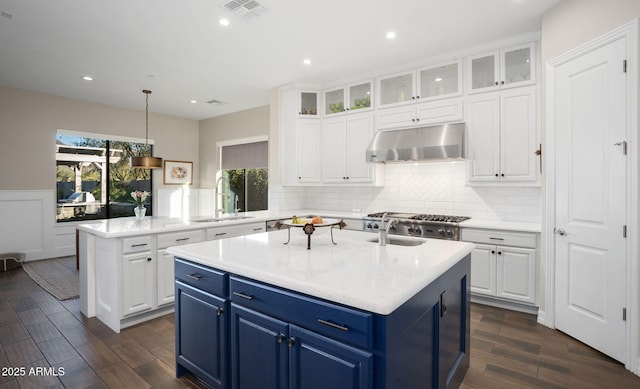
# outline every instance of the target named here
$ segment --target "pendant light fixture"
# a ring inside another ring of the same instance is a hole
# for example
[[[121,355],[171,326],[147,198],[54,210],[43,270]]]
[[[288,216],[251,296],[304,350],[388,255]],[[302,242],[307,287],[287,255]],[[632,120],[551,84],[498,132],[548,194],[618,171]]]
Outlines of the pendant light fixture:
[[[155,157],[148,155],[150,156],[139,156],[131,157],[131,168],[149,169],[162,168],[162,158]],[[146,127],[145,142],[145,146],[148,146],[148,97],[152,92],[149,90],[144,90],[142,91],[146,96]]]

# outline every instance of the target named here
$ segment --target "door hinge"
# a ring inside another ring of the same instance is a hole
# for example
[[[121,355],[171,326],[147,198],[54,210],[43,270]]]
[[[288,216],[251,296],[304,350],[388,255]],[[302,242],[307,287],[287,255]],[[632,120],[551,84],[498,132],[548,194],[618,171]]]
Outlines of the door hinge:
[[[627,226],[625,225],[623,225],[623,238],[626,238],[627,236]]]
[[[623,72],[626,73],[627,73],[627,60],[625,60],[627,59],[623,60]]]
[[[626,308],[623,308],[622,317],[623,321],[626,321],[626,315],[627,317]]]

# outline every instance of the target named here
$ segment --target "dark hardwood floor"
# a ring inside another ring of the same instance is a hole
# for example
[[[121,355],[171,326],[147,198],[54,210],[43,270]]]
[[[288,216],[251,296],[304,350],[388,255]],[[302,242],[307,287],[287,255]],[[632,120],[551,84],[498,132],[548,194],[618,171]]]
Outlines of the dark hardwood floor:
[[[175,379],[174,336],[173,315],[168,315],[125,330],[117,335],[95,318],[85,319],[80,312],[78,299],[58,301],[33,282],[23,270],[16,269],[5,273],[0,272],[0,365],[3,373],[20,373],[20,368],[24,368],[24,376],[0,376],[0,388],[204,388],[189,375]],[[532,388],[640,388],[640,378],[627,371],[620,364],[563,334],[537,324],[534,316],[480,305],[472,304],[471,343],[471,365],[462,385],[462,389]],[[47,368],[48,374],[64,368],[64,373],[57,376],[38,374],[37,368]],[[12,372],[6,368],[18,369]]]

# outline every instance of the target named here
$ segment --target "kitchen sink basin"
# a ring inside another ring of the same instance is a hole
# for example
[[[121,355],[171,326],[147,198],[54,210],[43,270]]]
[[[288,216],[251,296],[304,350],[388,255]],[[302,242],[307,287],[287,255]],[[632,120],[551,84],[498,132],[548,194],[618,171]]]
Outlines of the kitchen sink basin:
[[[229,221],[246,219],[255,218],[252,216],[225,216],[223,217],[215,218],[193,219],[189,220],[192,222],[199,222],[204,223]]]
[[[414,240],[403,239],[393,238],[388,238],[387,240],[387,244],[389,245],[410,246],[416,246],[421,245],[425,243],[424,241]],[[379,242],[378,238],[371,238],[373,239],[368,239],[369,242],[378,243],[380,243]]]

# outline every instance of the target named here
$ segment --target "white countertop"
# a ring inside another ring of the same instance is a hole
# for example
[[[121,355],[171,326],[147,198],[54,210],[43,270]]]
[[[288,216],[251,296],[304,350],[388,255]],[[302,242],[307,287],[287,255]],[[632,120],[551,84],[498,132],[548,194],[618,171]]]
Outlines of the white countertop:
[[[389,314],[472,251],[474,245],[470,243],[428,239],[423,245],[409,247],[393,245],[380,246],[367,240],[378,236],[372,233],[334,229],[334,239],[338,245],[332,245],[328,229],[319,228],[311,237],[311,250],[306,250],[307,238],[301,229],[291,229],[291,243],[284,245],[288,231],[283,230],[213,241],[209,241],[168,248],[167,253],[224,271],[360,309],[384,315]]]
[[[478,228],[511,231],[528,232],[541,233],[541,223],[527,222],[504,221],[498,220],[487,220],[471,218],[459,224],[460,228]]]
[[[305,209],[292,211],[268,211],[240,212],[238,216],[246,216],[250,218],[217,222],[204,222],[192,221],[196,219],[208,220],[213,216],[198,216],[189,220],[161,217],[146,217],[141,220],[137,220],[133,217],[109,219],[78,225],[79,229],[104,238],[112,238],[177,231],[204,228],[220,227],[237,224],[244,224],[256,222],[265,222],[269,220],[290,218],[293,214],[302,217],[310,215],[319,215],[330,218],[361,219],[366,213],[344,211],[314,210]],[[541,233],[540,223],[476,219],[472,218],[459,224],[461,228],[480,228],[513,231]]]
[[[185,220],[176,218],[156,217],[148,216],[139,221],[132,217],[108,219],[78,225],[78,229],[105,238],[114,238],[148,234],[178,231],[193,229],[218,227],[259,222],[264,222],[268,220],[289,218],[293,215],[301,216],[312,215],[321,215],[325,217],[340,218],[353,218],[358,219],[362,218],[363,214],[350,212],[307,210],[298,210],[294,211],[268,211],[242,212],[237,215],[249,217],[245,219],[229,220],[215,222],[195,221],[212,219],[212,216],[200,216]],[[224,215],[229,218],[234,215]]]

